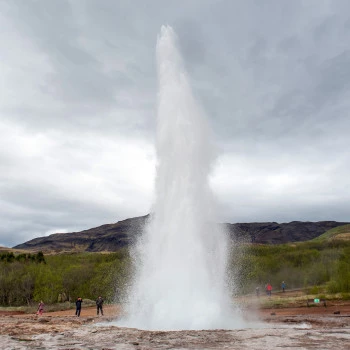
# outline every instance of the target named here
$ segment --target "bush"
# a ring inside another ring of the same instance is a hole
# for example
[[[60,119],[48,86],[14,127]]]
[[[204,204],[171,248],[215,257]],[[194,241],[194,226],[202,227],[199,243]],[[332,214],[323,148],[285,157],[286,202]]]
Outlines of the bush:
[[[125,285],[128,279],[128,272],[130,259],[128,253],[124,248],[117,252],[108,254],[96,253],[64,254],[46,256],[40,255],[21,254],[19,258],[14,255],[4,255],[0,262],[0,305],[8,306],[25,305],[34,305],[42,299],[46,305],[64,301],[74,302],[79,295],[84,299],[96,300],[98,295],[102,295],[107,303],[114,301],[115,295],[123,293]]]
[[[245,247],[243,256],[239,259],[231,258],[231,269],[238,271],[235,275],[237,284],[241,293],[254,293],[255,287],[259,286],[261,291],[267,282],[271,283],[274,291],[281,290],[281,282],[285,281],[288,289],[316,286],[317,290],[326,284],[329,291],[340,292],[345,292],[349,291],[349,275],[350,267],[347,262],[350,261],[350,248],[348,244],[340,245],[336,242],[317,242],[312,241],[293,244],[279,245],[275,246],[267,245],[251,245]]]

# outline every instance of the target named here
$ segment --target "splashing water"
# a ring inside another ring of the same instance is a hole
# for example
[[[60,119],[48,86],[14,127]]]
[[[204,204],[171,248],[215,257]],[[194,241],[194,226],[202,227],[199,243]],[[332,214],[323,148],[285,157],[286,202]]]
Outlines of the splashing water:
[[[242,324],[239,316],[233,314],[227,283],[227,274],[226,267],[228,250],[227,237],[215,223],[213,200],[207,179],[215,156],[210,143],[210,131],[203,113],[194,98],[184,69],[182,59],[177,48],[177,37],[172,28],[163,26],[157,42],[157,53],[159,88],[157,122],[157,150],[158,160],[156,184],[156,198],[151,219],[138,243],[134,247],[136,270],[128,305],[127,318],[121,321],[121,325],[136,328],[165,330],[235,328]]]

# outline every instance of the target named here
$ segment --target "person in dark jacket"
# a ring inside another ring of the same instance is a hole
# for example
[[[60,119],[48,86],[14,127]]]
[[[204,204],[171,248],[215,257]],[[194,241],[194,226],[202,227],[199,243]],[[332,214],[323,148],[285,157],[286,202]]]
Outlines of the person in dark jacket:
[[[103,315],[103,303],[104,301],[100,295],[96,301],[97,311],[97,315],[99,315],[100,310],[101,312],[102,317]]]
[[[82,298],[78,297],[76,301],[76,311],[75,315],[79,317],[80,317],[81,309],[83,300],[82,302]]]

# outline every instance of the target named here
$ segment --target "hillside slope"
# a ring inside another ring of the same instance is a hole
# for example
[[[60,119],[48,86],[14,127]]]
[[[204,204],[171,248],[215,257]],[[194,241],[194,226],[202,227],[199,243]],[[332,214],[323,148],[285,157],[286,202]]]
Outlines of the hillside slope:
[[[63,233],[58,233],[43,237],[36,238],[13,247],[15,249],[20,249],[36,251],[41,250],[45,252],[80,251],[94,252],[103,251],[115,251],[123,247],[130,245],[141,232],[149,216],[149,215],[131,218],[111,224],[107,224],[79,232]],[[309,222],[292,221],[294,222],[280,224],[275,222],[257,223],[248,223],[224,224],[231,238],[242,240],[249,242],[267,244],[278,244],[292,242],[304,241],[316,238],[329,230],[348,223],[331,221]]]
[[[319,242],[326,241],[331,241],[335,240],[350,241],[350,224],[346,224],[348,225],[339,226],[327,231],[314,239],[312,240],[315,241]]]
[[[289,223],[282,223],[280,224],[275,222],[257,223],[248,223],[226,224],[231,234],[241,237],[245,237],[245,239],[254,243],[267,244],[280,244],[284,243],[305,241],[313,239],[332,229],[349,223],[344,222],[328,221],[312,222],[293,221]]]
[[[26,249],[34,251],[42,250],[46,252],[71,251],[85,251],[89,252],[108,251],[115,251],[130,244],[135,238],[135,237],[141,233],[147,219],[148,215],[145,216],[127,219],[113,224],[106,224],[101,226],[78,232],[64,233],[56,233],[48,236],[36,238],[13,247],[15,249]]]

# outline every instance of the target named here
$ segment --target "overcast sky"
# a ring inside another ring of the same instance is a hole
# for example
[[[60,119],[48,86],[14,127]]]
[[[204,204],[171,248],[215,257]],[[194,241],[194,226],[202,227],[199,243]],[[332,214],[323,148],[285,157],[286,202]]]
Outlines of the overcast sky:
[[[77,231],[149,213],[152,204],[156,161],[155,146],[155,114],[157,91],[155,52],[156,40],[162,24],[170,24],[177,33],[182,53],[195,95],[206,111],[213,131],[219,155],[210,181],[219,204],[219,222],[226,222],[350,220],[350,1],[297,1],[143,0],[71,0],[29,1],[1,0],[0,8],[0,245],[13,246],[33,238],[56,232]]]

